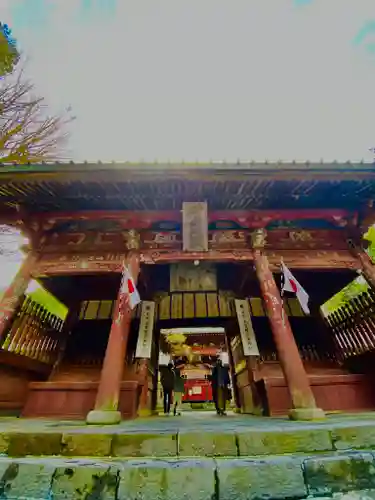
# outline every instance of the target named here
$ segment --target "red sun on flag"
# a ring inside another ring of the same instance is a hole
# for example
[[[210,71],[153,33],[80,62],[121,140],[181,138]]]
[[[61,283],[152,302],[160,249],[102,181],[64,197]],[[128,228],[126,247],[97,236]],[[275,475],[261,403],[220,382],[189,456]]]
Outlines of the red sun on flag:
[[[130,294],[134,293],[135,289],[133,283],[134,282],[130,279],[127,280],[128,291]]]
[[[298,289],[297,285],[293,279],[289,279],[289,282],[292,289],[294,293],[297,293]]]

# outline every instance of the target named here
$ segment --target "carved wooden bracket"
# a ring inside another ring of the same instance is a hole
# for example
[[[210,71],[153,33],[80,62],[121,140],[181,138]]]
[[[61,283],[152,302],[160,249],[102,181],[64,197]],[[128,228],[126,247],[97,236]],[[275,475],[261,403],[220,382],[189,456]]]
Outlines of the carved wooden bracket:
[[[251,233],[251,240],[253,249],[258,250],[260,250],[264,248],[266,244],[266,236],[267,234],[265,229],[261,228],[257,229]]]
[[[132,229],[124,233],[125,238],[126,242],[126,246],[128,250],[139,250],[141,242],[139,233],[136,230]]]

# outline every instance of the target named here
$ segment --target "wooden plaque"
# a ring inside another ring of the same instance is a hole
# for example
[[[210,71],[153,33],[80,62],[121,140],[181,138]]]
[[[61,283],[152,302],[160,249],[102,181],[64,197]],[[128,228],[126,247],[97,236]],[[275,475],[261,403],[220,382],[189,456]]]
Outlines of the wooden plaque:
[[[193,252],[208,251],[208,225],[207,202],[183,202],[183,250]]]

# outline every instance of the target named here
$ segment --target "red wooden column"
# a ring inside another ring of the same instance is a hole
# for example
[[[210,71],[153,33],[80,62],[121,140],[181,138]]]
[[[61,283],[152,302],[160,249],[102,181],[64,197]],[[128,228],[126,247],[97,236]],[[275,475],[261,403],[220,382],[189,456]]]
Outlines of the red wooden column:
[[[275,343],[280,364],[285,378],[292,403],[292,407],[289,413],[289,417],[294,420],[309,420],[323,418],[325,415],[322,409],[317,408],[314,396],[298,350],[288,318],[287,314],[284,310],[282,300],[270,269],[267,257],[262,253],[265,243],[265,230],[259,229],[252,234],[252,240],[254,251],[254,255],[255,267]]]
[[[86,421],[89,424],[118,424],[121,420],[121,413],[118,409],[123,374],[132,315],[132,311],[128,305],[124,309],[120,307],[120,289],[113,314],[113,318],[106,351],[101,373],[100,381],[94,409],[88,413]],[[134,230],[128,231],[127,245],[129,252],[127,258],[127,266],[135,282],[137,282],[139,271],[139,236]]]
[[[139,367],[140,379],[142,383],[142,389],[140,397],[139,407],[138,411],[138,415],[142,417],[149,416],[152,414],[151,408],[149,406],[149,396],[148,383],[149,379],[148,368],[148,359],[139,359]]]
[[[38,259],[37,253],[29,252],[27,255],[15,277],[4,293],[0,301],[0,340],[3,338],[14,318],[15,313],[20,305],[32,277],[32,271],[35,266]]]

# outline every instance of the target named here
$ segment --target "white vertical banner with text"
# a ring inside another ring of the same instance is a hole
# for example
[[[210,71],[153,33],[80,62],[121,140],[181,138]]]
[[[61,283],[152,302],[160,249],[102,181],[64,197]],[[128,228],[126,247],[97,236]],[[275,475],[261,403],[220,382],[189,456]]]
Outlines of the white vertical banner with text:
[[[259,351],[251,319],[250,309],[248,301],[244,300],[236,299],[235,302],[236,311],[237,315],[244,354],[246,356],[259,356]]]
[[[155,302],[149,301],[142,301],[141,306],[141,316],[138,335],[138,339],[137,344],[135,357],[138,358],[150,359],[151,357],[153,338],[153,333],[155,310]]]

